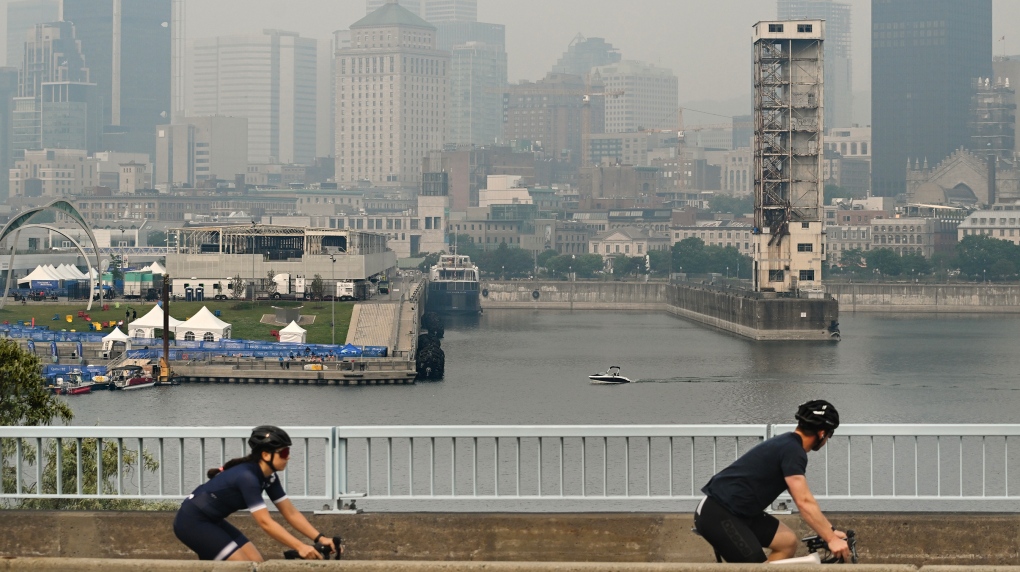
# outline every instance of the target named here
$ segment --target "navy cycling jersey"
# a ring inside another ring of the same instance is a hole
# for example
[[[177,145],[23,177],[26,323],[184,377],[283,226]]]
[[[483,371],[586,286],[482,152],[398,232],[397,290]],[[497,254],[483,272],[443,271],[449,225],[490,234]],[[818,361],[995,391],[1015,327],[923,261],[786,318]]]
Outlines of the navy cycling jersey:
[[[259,464],[247,462],[235,466],[220,473],[194,490],[192,494],[188,497],[195,506],[211,519],[222,519],[239,510],[246,509],[252,512],[267,508],[263,498],[263,490],[267,493],[270,499],[276,504],[285,499],[286,494],[276,474],[272,474],[267,477],[263,475]]]
[[[742,517],[752,517],[759,514],[766,508],[787,488],[786,477],[804,475],[808,464],[807,454],[804,450],[801,437],[792,431],[761,442],[713,477],[701,490],[716,501],[732,514]]]

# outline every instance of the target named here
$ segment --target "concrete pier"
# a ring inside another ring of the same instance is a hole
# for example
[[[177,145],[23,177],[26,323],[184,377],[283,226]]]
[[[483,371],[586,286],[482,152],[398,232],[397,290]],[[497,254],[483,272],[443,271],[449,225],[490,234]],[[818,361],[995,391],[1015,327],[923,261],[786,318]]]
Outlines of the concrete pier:
[[[834,341],[838,338],[829,331],[829,325],[838,321],[839,305],[830,297],[815,299],[778,297],[774,295],[693,282],[666,283],[646,282],[544,282],[483,282],[481,302],[483,310],[497,308],[538,309],[664,311],[724,331],[755,340],[801,340]]]

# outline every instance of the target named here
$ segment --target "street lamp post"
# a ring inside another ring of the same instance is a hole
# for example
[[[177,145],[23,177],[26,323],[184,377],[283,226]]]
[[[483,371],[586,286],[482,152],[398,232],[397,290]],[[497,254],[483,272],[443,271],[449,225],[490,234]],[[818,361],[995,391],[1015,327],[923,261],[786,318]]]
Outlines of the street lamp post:
[[[332,297],[331,306],[331,337],[332,345],[335,345],[335,312],[336,290],[337,290],[335,276],[335,265],[336,259],[334,254],[330,254],[331,266],[334,292]]]

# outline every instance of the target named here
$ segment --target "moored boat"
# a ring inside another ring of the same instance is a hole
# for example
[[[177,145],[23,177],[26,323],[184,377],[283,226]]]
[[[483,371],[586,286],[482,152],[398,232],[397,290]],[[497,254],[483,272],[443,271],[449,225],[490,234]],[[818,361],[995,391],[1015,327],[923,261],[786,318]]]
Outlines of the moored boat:
[[[436,265],[431,266],[426,306],[429,311],[444,313],[476,313],[480,312],[479,287],[479,270],[466,255],[448,254],[443,254]]]
[[[156,380],[140,366],[132,365],[116,367],[109,372],[112,383],[111,389],[124,390],[138,389],[142,388],[151,387],[155,385]]]

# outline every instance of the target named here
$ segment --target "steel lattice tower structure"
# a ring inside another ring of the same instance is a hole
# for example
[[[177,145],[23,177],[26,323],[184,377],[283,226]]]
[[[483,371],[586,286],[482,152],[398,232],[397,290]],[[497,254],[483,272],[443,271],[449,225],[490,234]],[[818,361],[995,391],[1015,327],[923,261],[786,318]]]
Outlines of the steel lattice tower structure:
[[[788,21],[759,22],[754,27],[754,141],[755,237],[753,282],[755,291],[795,292],[820,289],[823,253],[823,190],[822,165],[824,117],[824,73],[823,58],[824,20],[797,20]]]

